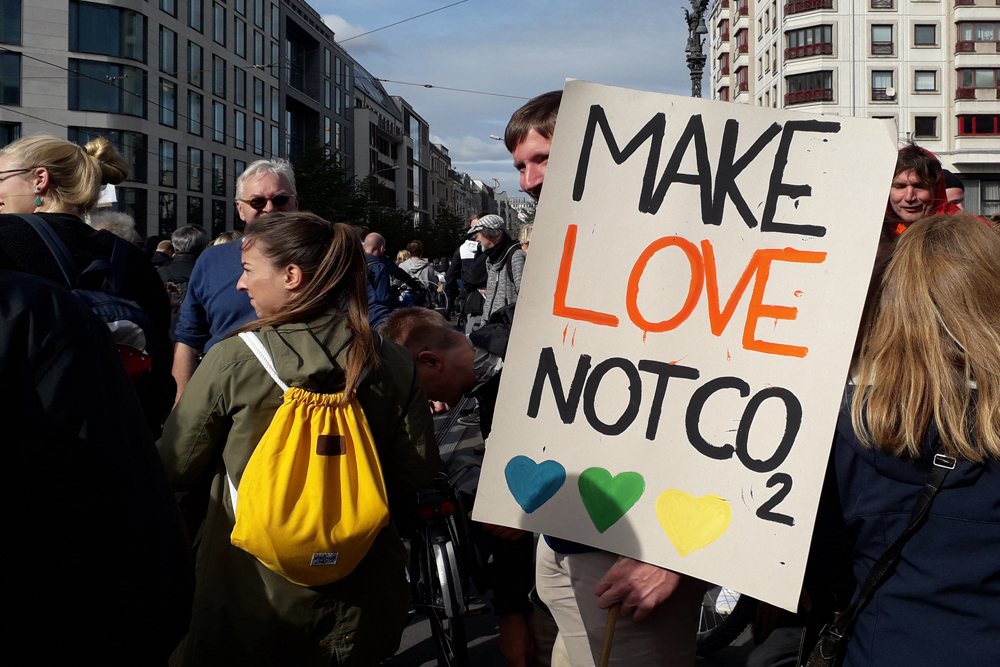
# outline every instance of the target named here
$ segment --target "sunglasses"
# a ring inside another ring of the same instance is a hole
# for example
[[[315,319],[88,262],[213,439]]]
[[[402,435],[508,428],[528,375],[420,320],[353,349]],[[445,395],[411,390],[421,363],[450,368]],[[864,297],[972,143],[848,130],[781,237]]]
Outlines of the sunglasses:
[[[236,200],[242,202],[248,205],[256,211],[263,211],[269,201],[273,202],[275,208],[283,208],[295,195],[278,194],[271,197],[254,197],[248,200],[240,199]]]

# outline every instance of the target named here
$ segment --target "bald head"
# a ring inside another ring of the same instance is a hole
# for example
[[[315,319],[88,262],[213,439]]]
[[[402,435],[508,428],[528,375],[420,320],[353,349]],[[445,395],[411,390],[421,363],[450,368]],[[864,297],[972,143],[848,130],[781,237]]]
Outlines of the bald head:
[[[382,235],[373,232],[367,235],[364,240],[364,246],[365,252],[377,257],[384,255],[385,247],[385,240]]]

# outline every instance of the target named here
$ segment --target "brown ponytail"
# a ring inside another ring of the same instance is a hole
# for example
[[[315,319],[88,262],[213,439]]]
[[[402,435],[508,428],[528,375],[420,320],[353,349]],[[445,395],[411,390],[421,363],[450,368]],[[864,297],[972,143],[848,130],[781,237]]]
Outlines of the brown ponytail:
[[[331,323],[345,315],[352,335],[348,356],[345,399],[349,400],[366,370],[375,366],[376,358],[373,337],[368,321],[368,306],[366,281],[367,267],[360,239],[347,224],[329,222],[311,213],[299,212],[277,212],[258,217],[248,229],[243,242],[244,249],[259,243],[259,251],[276,267],[298,266],[306,279],[305,286],[286,303],[279,312],[244,325],[233,334],[312,320],[331,311],[337,312]]]

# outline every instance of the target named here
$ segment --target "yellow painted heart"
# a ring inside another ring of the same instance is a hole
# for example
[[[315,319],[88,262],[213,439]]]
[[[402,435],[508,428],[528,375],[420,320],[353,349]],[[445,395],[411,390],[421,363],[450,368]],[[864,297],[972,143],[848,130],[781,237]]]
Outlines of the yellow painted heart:
[[[668,489],[659,495],[655,504],[655,510],[661,526],[680,556],[683,557],[714,542],[724,534],[730,525],[732,517],[732,510],[728,502],[717,495],[709,494],[696,498],[690,494],[678,489]]]

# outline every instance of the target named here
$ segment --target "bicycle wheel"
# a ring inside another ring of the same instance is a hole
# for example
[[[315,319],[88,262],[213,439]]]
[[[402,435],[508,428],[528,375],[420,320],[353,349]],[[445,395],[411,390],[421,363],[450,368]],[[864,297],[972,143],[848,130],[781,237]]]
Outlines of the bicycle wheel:
[[[757,600],[727,588],[716,586],[706,592],[702,602],[697,639],[697,655],[706,655],[728,646],[739,637],[752,622],[756,612]]]
[[[438,662],[441,667],[465,667],[469,664],[464,623],[465,605],[464,593],[458,571],[458,565],[453,544],[449,539],[431,544],[432,565],[430,569],[433,580],[434,604],[427,610],[438,655]]]

